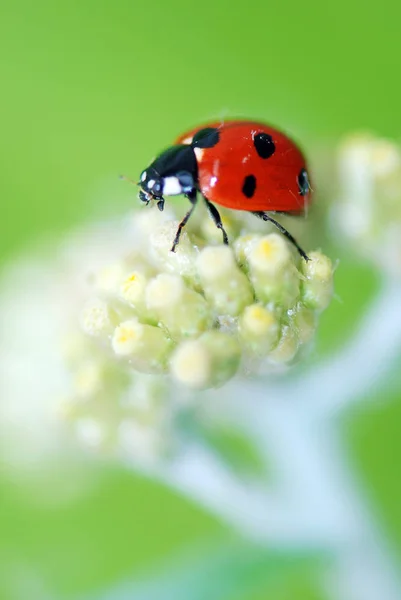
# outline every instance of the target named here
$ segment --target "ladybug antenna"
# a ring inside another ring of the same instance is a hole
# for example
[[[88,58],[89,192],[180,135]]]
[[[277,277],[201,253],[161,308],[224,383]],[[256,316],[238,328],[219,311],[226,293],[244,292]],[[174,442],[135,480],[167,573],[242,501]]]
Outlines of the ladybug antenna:
[[[140,182],[136,182],[124,175],[119,175],[119,179],[126,181],[130,183],[135,186],[140,185]]]

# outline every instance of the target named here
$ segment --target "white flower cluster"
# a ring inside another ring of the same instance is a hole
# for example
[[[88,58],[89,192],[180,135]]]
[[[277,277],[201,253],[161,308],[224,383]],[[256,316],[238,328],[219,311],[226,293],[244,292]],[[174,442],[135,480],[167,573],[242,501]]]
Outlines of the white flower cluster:
[[[401,272],[401,147],[394,142],[367,134],[353,134],[346,138],[341,145],[338,152],[340,187],[340,194],[333,207],[334,225],[337,237],[340,230],[356,250],[388,273],[399,276]]]
[[[232,244],[228,247],[221,244],[221,233],[200,209],[196,213],[174,254],[170,250],[178,223],[173,214],[145,207],[128,219],[84,229],[68,237],[46,254],[28,259],[13,267],[2,282],[1,307],[1,348],[7,352],[7,378],[3,377],[1,410],[9,432],[21,429],[21,414],[28,419],[27,430],[37,433],[38,443],[47,439],[43,432],[43,421],[70,423],[81,441],[94,450],[125,457],[143,467],[166,455],[177,438],[171,432],[181,409],[182,398],[193,397],[193,391],[221,386],[237,373],[252,375],[292,362],[301,349],[315,334],[318,315],[331,301],[333,269],[330,260],[319,252],[308,252],[311,259],[307,264],[280,234],[269,232],[266,224],[241,213],[228,214],[223,220]],[[38,416],[31,423],[27,406]],[[18,378],[16,367],[26,375]]]
[[[101,363],[107,363],[109,371],[114,365],[127,374],[135,372],[157,375],[168,374],[179,384],[197,389],[221,386],[242,368],[248,373],[257,373],[268,364],[291,363],[301,347],[313,337],[317,324],[317,316],[331,301],[333,268],[329,259],[319,252],[311,252],[309,263],[302,260],[281,234],[236,233],[235,221],[227,224],[232,233],[232,246],[211,245],[207,236],[209,225],[202,225],[192,233],[184,232],[175,253],[170,251],[178,223],[175,219],[156,223],[154,211],[150,209],[135,217],[140,244],[132,252],[110,265],[106,265],[93,275],[92,293],[81,313],[81,329],[90,342],[89,358],[94,356],[92,348],[102,355]],[[83,376],[84,386],[90,384],[98,370],[92,366]]]

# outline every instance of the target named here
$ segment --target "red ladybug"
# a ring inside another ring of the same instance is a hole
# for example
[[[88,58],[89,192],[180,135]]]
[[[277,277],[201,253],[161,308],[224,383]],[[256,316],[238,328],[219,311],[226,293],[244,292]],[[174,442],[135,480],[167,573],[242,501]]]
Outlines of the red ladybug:
[[[308,203],[311,190],[304,156],[294,142],[281,132],[263,123],[250,121],[230,120],[222,123],[213,123],[196,128],[180,136],[175,144],[160,154],[141,174],[139,198],[146,203],[155,199],[160,210],[164,209],[164,196],[183,194],[190,200],[192,206],[179,225],[171,251],[175,251],[182,230],[193,212],[200,192],[217,227],[222,231],[224,244],[229,242],[218,211],[213,203],[237,210],[250,211],[263,220],[272,222],[295,246],[304,259],[309,259],[290,233],[267,212],[301,213]]]

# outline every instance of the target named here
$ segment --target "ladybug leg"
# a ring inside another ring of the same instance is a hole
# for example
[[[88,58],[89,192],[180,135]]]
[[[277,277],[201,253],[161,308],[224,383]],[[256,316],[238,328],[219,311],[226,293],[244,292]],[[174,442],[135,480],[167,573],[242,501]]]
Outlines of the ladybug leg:
[[[278,229],[296,248],[299,253],[306,261],[310,260],[306,253],[304,251],[298,244],[293,236],[278,222],[271,217],[265,212],[256,212],[252,211],[254,215],[255,215],[265,221],[268,221],[274,224]]]
[[[194,190],[185,195],[190,201],[192,205],[190,209],[179,224],[174,240],[171,250],[171,252],[175,252],[177,246],[179,242],[182,231],[189,219],[196,205],[197,201],[197,194],[196,190]]]
[[[222,231],[224,244],[228,245],[229,243],[227,234],[223,226],[220,215],[218,211],[214,205],[204,197],[203,196],[210,215],[214,222],[217,228],[218,228]]]

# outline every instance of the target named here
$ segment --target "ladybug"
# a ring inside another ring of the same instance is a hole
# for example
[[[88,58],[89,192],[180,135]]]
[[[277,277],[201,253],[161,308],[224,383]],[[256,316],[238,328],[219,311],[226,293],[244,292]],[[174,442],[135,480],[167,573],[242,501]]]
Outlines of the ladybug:
[[[275,225],[297,249],[301,256],[308,261],[308,257],[293,237],[283,226],[270,216],[270,212],[300,214],[307,207],[311,190],[304,156],[294,142],[281,132],[263,123],[243,120],[230,120],[222,123],[212,123],[198,127],[181,135],[172,146],[164,151],[141,173],[139,197],[146,204],[155,199],[160,210],[164,209],[164,196],[185,195],[193,205],[179,224],[171,250],[175,251],[183,228],[188,221],[196,205],[199,194],[203,197],[210,215],[222,233],[224,244],[229,242],[218,211],[214,204],[234,209],[252,212],[258,217]]]

